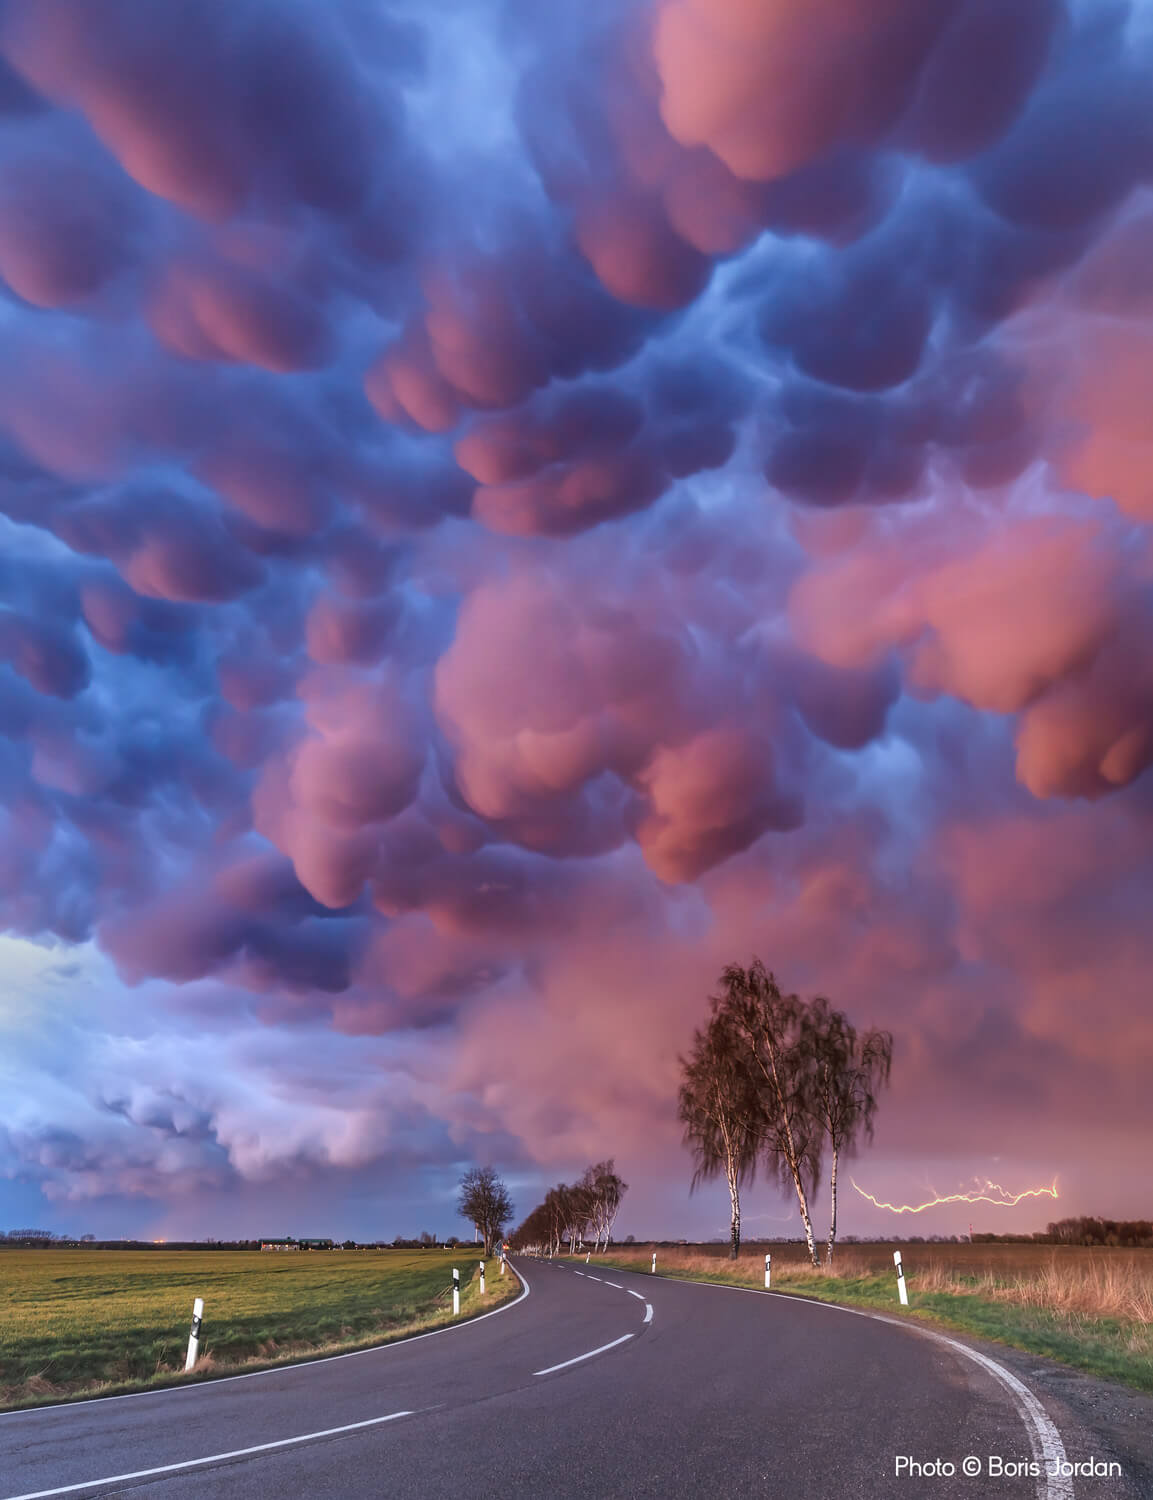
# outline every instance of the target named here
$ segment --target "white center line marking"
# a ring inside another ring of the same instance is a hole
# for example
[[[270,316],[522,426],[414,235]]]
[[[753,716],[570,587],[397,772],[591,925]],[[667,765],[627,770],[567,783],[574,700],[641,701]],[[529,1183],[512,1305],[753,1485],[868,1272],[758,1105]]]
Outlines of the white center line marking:
[[[533,1373],[538,1376],[542,1376],[570,1366],[583,1361],[617,1346],[631,1339],[634,1335],[626,1334],[620,1338],[586,1353],[542,1370]],[[31,1500],[31,1497],[15,1497],[15,1500]]]
[[[619,1284],[609,1282],[606,1280],[604,1284],[611,1287],[615,1289],[623,1289],[623,1287]]]
[[[574,1273],[583,1278],[585,1275],[585,1273],[582,1273],[578,1271]]]
[[[409,1410],[395,1413],[342,1426],[190,1460],[134,1472],[105,1477],[45,1490],[7,1497],[7,1500],[37,1500],[120,1483],[141,1478],[171,1473],[249,1455],[281,1448],[386,1423],[412,1414]]]
[[[644,1300],[643,1295],[634,1291],[629,1289],[629,1295],[633,1296],[639,1300]]]
[[[602,1282],[603,1279],[595,1276],[588,1275],[585,1279],[591,1279],[598,1282]]]
[[[652,1306],[646,1302],[646,1312],[644,1320],[643,1320],[646,1324],[652,1322],[653,1312]]]

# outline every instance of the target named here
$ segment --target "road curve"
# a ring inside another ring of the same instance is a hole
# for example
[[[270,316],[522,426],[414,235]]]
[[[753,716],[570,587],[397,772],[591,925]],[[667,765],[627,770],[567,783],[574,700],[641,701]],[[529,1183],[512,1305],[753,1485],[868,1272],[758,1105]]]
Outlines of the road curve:
[[[521,1262],[529,1294],[493,1315],[438,1334],[360,1353],[171,1391],[0,1415],[0,1497],[128,1495],[162,1500],[260,1500],[310,1494],[332,1500],[421,1497],[466,1488],[469,1497],[778,1496],[796,1500],[887,1500],[893,1496],[1017,1500],[1141,1500],[1125,1476],[1071,1479],[1030,1474],[1044,1427],[1073,1462],[1094,1454],[1088,1434],[1055,1431],[1032,1392],[1018,1390],[960,1345],[812,1302],[577,1265]],[[956,1465],[956,1475],[899,1469],[900,1460]],[[965,1457],[979,1458],[983,1473],[970,1479],[961,1470]],[[989,1456],[1019,1469],[990,1476]]]

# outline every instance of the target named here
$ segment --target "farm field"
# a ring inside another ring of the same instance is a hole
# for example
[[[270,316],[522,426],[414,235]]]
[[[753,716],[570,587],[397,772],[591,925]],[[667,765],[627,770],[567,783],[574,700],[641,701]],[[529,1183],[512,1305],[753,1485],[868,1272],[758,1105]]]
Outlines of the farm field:
[[[11,1250],[0,1252],[0,1277],[4,1314],[0,1322],[0,1409],[127,1391],[262,1368],[289,1360],[364,1347],[451,1323],[451,1269],[460,1267],[462,1318],[488,1310],[521,1291],[513,1275],[500,1278],[497,1260],[487,1262],[487,1292],[481,1302],[477,1258],[471,1246],[465,1250],[272,1252],[88,1250]],[[182,1374],[194,1297],[206,1302],[198,1365],[188,1376]]]
[[[727,1245],[616,1245],[600,1263],[647,1272],[655,1248],[658,1274],[764,1287],[764,1253],[772,1253],[772,1289],[919,1318],[980,1338],[1002,1342],[1147,1391],[1153,1391],[1153,1250],[1032,1244],[870,1244],[837,1246],[833,1265],[816,1270],[808,1263],[804,1244],[745,1244],[736,1263],[729,1261]],[[893,1255],[901,1250],[910,1304],[907,1311],[898,1304]]]

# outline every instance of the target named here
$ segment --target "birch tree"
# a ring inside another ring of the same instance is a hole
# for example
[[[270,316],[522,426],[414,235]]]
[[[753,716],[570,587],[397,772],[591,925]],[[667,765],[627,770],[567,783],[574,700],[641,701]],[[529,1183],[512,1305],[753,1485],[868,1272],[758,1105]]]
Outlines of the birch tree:
[[[782,1183],[794,1186],[812,1265],[819,1265],[808,1200],[820,1177],[823,1138],[813,1105],[815,1065],[804,1027],[805,1006],[798,996],[784,993],[758,957],[747,969],[729,964],[722,974],[723,991],[716,1003],[715,1015],[731,1030],[735,1054],[742,1058],[758,1100],[760,1155]]]
[[[860,1133],[872,1140],[878,1091],[889,1082],[893,1041],[891,1033],[872,1028],[860,1037],[844,1014],[832,1008],[828,1000],[817,996],[806,1006],[802,1023],[805,1045],[813,1066],[811,1105],[817,1124],[827,1138],[831,1149],[830,1196],[830,1225],[827,1246],[827,1263],[832,1263],[836,1238],[837,1210],[837,1175],[840,1156],[854,1154]]]
[[[573,1251],[592,1233],[595,1246],[607,1248],[621,1203],[628,1186],[615,1170],[615,1162],[611,1158],[590,1165],[579,1180],[574,1184],[559,1183],[547,1191],[543,1202],[537,1205],[513,1236],[513,1243],[519,1248],[540,1252],[546,1250],[551,1255],[559,1254],[566,1240]]]
[[[627,1185],[615,1170],[615,1162],[611,1158],[588,1166],[581,1182],[581,1187],[588,1196],[590,1204],[589,1224],[594,1240],[594,1247],[599,1251],[607,1248]]]
[[[547,1191],[543,1207],[548,1230],[549,1255],[559,1254],[566,1235],[572,1235],[572,1224],[574,1215],[571,1188],[566,1183],[560,1183]]]
[[[723,1174],[731,1199],[730,1259],[739,1257],[741,1234],[740,1186],[754,1178],[761,1132],[758,1097],[735,1029],[714,999],[714,1013],[705,1029],[696,1031],[688,1057],[679,1058],[682,1075],[677,1112],[684,1128],[684,1143],[693,1154],[694,1168],[690,1191]]]
[[[592,1186],[583,1179],[571,1185],[561,1184],[557,1190],[563,1206],[565,1232],[571,1253],[582,1245],[595,1209],[594,1192]]]

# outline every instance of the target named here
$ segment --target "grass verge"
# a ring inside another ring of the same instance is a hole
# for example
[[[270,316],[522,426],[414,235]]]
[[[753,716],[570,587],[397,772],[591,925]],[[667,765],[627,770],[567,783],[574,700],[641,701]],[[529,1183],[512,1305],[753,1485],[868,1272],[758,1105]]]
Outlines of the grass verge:
[[[1147,1260],[1064,1254],[1059,1246],[1029,1265],[981,1264],[972,1256],[950,1257],[947,1252],[981,1247],[938,1247],[918,1265],[919,1245],[902,1247],[910,1305],[906,1310],[898,1304],[891,1254],[886,1248],[889,1270],[877,1269],[876,1257],[844,1252],[833,1274],[816,1270],[789,1255],[790,1247],[773,1247],[773,1291],[872,1309],[1042,1355],[1077,1370],[1153,1393],[1153,1254]],[[763,1288],[763,1246],[746,1249],[736,1264],[713,1255],[657,1246],[658,1276]],[[600,1265],[650,1273],[652,1245],[597,1258]]]
[[[0,1331],[0,1411],[194,1383],[367,1348],[453,1325],[498,1307],[520,1294],[520,1282],[510,1274],[501,1279],[497,1259],[486,1263],[486,1295],[480,1297],[478,1257],[457,1251],[303,1252],[288,1255],[256,1252],[4,1251],[0,1263],[7,1305]],[[182,1373],[193,1297],[205,1298],[200,1360],[192,1372]],[[451,1316],[451,1269],[461,1269],[461,1318]]]

